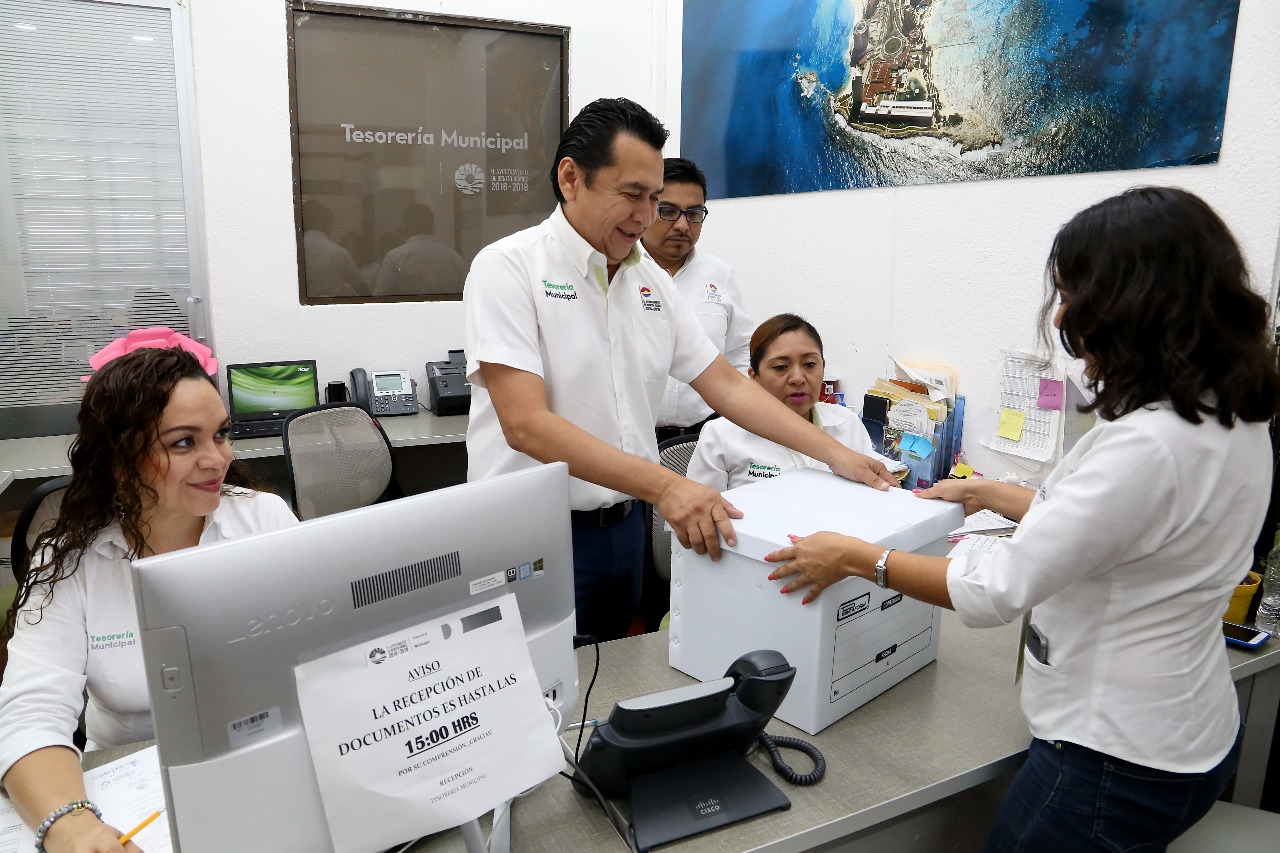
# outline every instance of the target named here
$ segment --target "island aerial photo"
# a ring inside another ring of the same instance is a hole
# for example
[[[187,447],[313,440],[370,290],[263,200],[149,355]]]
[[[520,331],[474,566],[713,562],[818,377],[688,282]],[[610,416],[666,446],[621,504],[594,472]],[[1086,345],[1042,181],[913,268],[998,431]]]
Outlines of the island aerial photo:
[[[681,150],[707,171],[712,198],[1181,165],[1215,162],[1220,148],[1239,0],[845,0],[685,0]]]

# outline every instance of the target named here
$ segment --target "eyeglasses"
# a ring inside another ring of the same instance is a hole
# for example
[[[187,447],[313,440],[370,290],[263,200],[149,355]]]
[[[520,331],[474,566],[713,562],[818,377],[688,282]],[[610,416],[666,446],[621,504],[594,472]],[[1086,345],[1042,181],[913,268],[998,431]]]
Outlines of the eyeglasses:
[[[708,214],[708,209],[702,206],[685,209],[681,209],[677,207],[668,205],[658,205],[657,214],[660,219],[671,222],[677,222],[683,214],[690,225],[702,223]]]

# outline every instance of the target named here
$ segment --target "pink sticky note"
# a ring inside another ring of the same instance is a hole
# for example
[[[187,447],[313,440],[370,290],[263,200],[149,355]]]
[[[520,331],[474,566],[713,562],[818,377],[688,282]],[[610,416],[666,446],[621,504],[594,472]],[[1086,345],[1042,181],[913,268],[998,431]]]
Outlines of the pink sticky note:
[[[1039,386],[1039,394],[1037,404],[1038,408],[1061,410],[1063,406],[1064,387],[1062,380],[1041,378]]]

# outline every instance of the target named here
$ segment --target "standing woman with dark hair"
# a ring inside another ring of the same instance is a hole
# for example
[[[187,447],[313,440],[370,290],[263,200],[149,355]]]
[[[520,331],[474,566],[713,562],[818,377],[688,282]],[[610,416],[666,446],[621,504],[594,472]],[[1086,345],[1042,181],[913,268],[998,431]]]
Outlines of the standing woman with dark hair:
[[[1083,360],[1101,421],[1069,452],[1038,492],[985,480],[947,480],[920,495],[964,503],[967,513],[986,507],[1022,521],[1016,534],[993,551],[949,560],[901,553],[828,532],[806,537],[765,558],[780,564],[772,577],[787,578],[786,592],[807,588],[807,601],[844,576],[871,578],[878,564],[887,568],[888,585],[917,599],[954,609],[970,627],[997,627],[1032,612],[1021,700],[1034,740],[996,820],[988,850],[1160,850],[1205,815],[1236,769],[1240,719],[1219,625],[1229,597],[1252,563],[1252,548],[1269,502],[1272,453],[1266,424],[1276,412],[1280,390],[1264,300],[1250,289],[1244,260],[1226,225],[1201,199],[1180,189],[1136,188],[1078,213],[1057,235],[1049,259],[1040,330],[1048,342],[1050,317],[1068,354]]]
[[[119,845],[120,832],[104,823],[86,798],[79,761],[71,739],[84,706],[89,747],[106,747],[154,738],[130,575],[130,560],[294,525],[297,521],[281,498],[240,487],[247,475],[232,459],[227,411],[198,358],[181,349],[139,349],[108,362],[89,380],[79,413],[79,431],[69,453],[73,471],[56,523],[36,539],[33,561],[3,628],[13,633],[0,696],[0,777],[17,810],[49,853],[138,850],[134,844]]]

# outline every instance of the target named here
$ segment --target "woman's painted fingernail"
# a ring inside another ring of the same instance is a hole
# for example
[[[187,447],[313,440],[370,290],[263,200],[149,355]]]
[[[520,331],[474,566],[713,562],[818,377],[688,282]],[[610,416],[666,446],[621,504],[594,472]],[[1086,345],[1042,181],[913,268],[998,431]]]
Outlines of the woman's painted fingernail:
[[[762,559],[767,562],[771,561],[771,556],[773,555],[767,555]]]
[[[801,538],[794,534],[788,534],[788,538],[792,540],[795,540],[799,538]]]
[[[923,490],[918,488],[912,490],[913,494],[917,494],[915,495],[921,494]]]
[[[777,579],[776,574],[772,573],[768,576],[768,580],[772,581]]]

